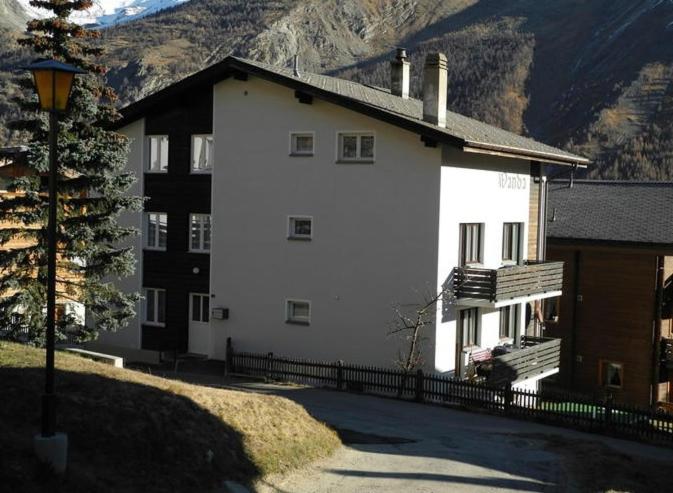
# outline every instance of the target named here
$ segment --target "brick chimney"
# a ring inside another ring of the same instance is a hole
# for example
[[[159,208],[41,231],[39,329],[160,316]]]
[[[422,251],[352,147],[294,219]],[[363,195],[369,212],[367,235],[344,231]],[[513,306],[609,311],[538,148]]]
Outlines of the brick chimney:
[[[406,51],[404,48],[397,48],[396,56],[395,59],[390,62],[391,72],[391,83],[390,81],[391,92],[393,95],[402,97],[404,99],[408,99],[409,95],[410,79],[410,64],[407,58]]]
[[[430,53],[426,57],[423,74],[423,120],[429,123],[442,127],[446,127],[447,95],[448,86],[447,77],[447,59],[445,55],[441,53]]]

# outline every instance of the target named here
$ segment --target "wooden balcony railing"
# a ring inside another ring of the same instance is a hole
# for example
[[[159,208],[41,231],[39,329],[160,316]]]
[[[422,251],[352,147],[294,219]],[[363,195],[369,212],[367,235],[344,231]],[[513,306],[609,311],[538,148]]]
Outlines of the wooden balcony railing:
[[[527,296],[562,290],[563,280],[563,262],[528,262],[523,265],[506,266],[496,269],[457,267],[453,269],[452,276],[453,295],[458,299],[467,298],[471,299],[486,300],[493,303]]]
[[[487,378],[488,383],[495,385],[501,385],[518,382],[559,368],[560,362],[561,339],[549,338],[538,338],[523,336],[520,349],[515,349],[509,353],[494,357],[491,362],[492,367]]]

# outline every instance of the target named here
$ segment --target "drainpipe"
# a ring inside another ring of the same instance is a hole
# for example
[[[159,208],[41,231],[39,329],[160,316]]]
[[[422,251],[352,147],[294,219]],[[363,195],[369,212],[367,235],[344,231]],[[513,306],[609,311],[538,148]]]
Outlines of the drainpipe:
[[[651,403],[652,409],[655,409],[658,401],[658,394],[660,366],[660,350],[661,338],[662,316],[662,310],[665,272],[664,271],[664,256],[657,256],[656,287],[652,348],[653,348],[652,363],[652,370]]]
[[[547,241],[546,237],[547,225],[547,195],[548,187],[547,178],[544,174],[544,167],[542,163],[537,163],[538,169],[538,175],[539,181],[538,186],[539,190],[538,195],[538,218],[537,257],[538,262],[546,260],[546,247]],[[542,337],[542,330],[539,322],[534,317],[534,333],[535,337]],[[537,303],[541,303],[539,300]]]
[[[571,359],[569,367],[570,371],[570,384],[571,388],[574,388],[575,382],[575,368],[577,363],[576,358],[576,339],[578,319],[578,313],[579,303],[578,298],[580,294],[579,292],[580,282],[580,275],[581,251],[577,250],[574,254],[574,266],[573,299],[573,309],[570,344],[570,353]]]

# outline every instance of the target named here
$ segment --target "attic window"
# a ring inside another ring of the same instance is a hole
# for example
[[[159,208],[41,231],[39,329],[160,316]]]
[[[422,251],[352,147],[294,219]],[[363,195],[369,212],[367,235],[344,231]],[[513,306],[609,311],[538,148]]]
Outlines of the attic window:
[[[352,133],[338,133],[338,162],[345,163],[373,163],[375,155],[375,137],[373,133],[364,132]]]

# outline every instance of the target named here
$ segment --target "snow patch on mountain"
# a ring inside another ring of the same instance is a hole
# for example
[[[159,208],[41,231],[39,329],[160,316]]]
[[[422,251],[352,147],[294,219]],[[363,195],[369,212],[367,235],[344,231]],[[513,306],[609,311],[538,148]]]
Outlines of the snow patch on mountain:
[[[176,6],[190,0],[93,0],[93,5],[89,10],[76,12],[71,15],[70,20],[81,25],[95,25],[104,27],[136,19]],[[46,17],[48,14],[46,10],[38,9],[30,5],[30,0],[16,0],[31,17]]]

